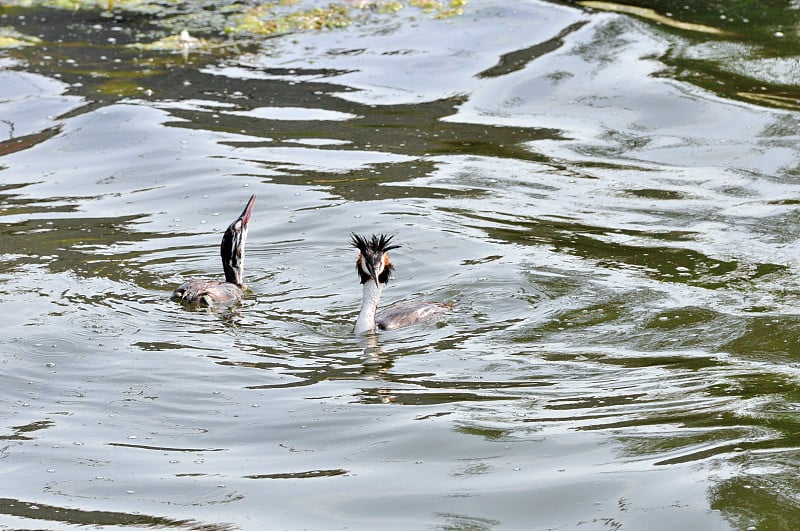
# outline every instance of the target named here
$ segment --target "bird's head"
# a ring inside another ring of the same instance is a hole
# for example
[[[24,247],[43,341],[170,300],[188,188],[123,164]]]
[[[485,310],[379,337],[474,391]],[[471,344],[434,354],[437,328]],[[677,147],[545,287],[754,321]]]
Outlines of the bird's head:
[[[392,236],[380,235],[373,235],[370,237],[353,233],[351,236],[351,244],[360,251],[356,264],[356,268],[362,284],[372,281],[377,285],[388,283],[393,267],[389,259],[388,251],[401,247],[398,245],[391,245]]]

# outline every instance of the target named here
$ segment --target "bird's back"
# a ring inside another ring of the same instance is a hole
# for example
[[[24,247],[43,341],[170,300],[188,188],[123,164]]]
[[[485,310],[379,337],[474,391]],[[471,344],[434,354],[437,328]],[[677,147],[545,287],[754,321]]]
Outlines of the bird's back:
[[[244,294],[243,290],[233,283],[217,281],[218,280],[192,279],[179,286],[172,294],[172,299],[189,304],[197,304],[203,306],[209,306],[228,303],[240,299]]]
[[[377,327],[382,330],[390,330],[403,327],[430,320],[434,318],[438,315],[450,311],[451,307],[444,304],[424,302],[415,302],[404,302],[395,304],[379,312],[376,318]]]

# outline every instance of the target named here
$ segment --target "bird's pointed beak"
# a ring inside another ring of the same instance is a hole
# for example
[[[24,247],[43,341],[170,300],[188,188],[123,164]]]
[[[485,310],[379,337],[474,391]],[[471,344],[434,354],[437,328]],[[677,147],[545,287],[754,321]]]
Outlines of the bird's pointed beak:
[[[374,257],[367,255],[362,255],[362,262],[365,266],[368,274],[377,287],[379,287],[379,283],[378,276],[376,269],[380,262],[378,261],[374,261]]]
[[[362,254],[361,257],[361,262],[367,269],[367,273],[372,280],[374,281],[376,286],[378,285],[378,277],[375,273],[375,265],[371,259],[370,261],[370,256]]]
[[[253,194],[248,201],[247,205],[238,219],[239,222],[241,220],[242,228],[246,228],[249,222],[256,200],[256,196],[257,195]]]
[[[371,262],[368,261],[368,269],[370,273],[370,275],[374,282],[376,286],[376,287],[380,287],[380,284],[375,269],[375,265]]]

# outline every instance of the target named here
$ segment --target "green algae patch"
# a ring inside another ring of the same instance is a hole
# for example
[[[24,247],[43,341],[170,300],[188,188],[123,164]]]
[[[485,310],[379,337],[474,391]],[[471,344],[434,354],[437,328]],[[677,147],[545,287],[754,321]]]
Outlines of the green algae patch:
[[[0,49],[15,48],[26,46],[31,46],[40,44],[41,40],[37,37],[25,35],[9,27],[0,27]]]
[[[444,2],[433,0],[410,0],[410,5],[421,9],[425,12],[434,14],[436,18],[446,18],[461,15],[468,2],[467,0],[452,0],[449,2]]]
[[[348,2],[333,2],[324,7],[298,8],[299,2],[271,2],[260,4],[231,17],[231,25],[225,28],[226,32],[233,35],[244,34],[269,35],[301,31],[317,31],[343,28],[359,22],[366,22],[372,15],[389,15],[398,13],[410,7],[438,18],[446,18],[462,14],[468,0],[453,0],[446,2],[431,0],[386,1],[364,0]]]
[[[239,15],[232,17],[232,24],[224,29],[228,34],[238,34],[245,33],[261,35],[269,35],[297,31],[322,30],[346,27],[352,23],[351,10],[343,4],[331,4],[327,7],[323,8],[318,7],[309,9],[282,13],[280,9],[283,5],[275,3],[269,3],[256,6]]]
[[[210,48],[210,44],[204,39],[191,36],[187,30],[183,30],[178,34],[165,37],[149,43],[133,43],[128,45],[128,47],[149,51],[169,51],[186,53],[190,51],[196,51],[205,50]]]
[[[374,22],[376,16],[389,16],[410,10],[439,19],[462,15],[468,0],[352,0],[327,3],[309,0],[283,0],[246,3],[235,0],[214,1],[210,0],[199,0],[189,3],[177,0],[1,0],[1,6],[26,8],[41,7],[73,11],[129,12],[153,17],[153,23],[175,33],[184,28],[193,33],[218,33],[222,31],[234,36],[245,34],[256,35],[271,35],[290,32],[331,30],[347,27],[353,24]],[[174,44],[180,47],[187,43],[173,42],[168,38],[152,43],[152,47],[142,49],[167,50]]]
[[[111,79],[96,86],[96,93],[108,96],[125,97],[141,96],[143,92],[143,88],[135,82],[124,79]]]
[[[0,6],[8,8],[42,8],[74,12],[101,13],[104,18],[119,18],[124,12],[137,15],[149,26],[148,30],[129,34],[133,41],[124,47],[147,52],[178,52],[185,54],[230,48],[236,51],[238,45],[250,45],[269,37],[294,33],[332,31],[353,26],[368,26],[387,22],[410,23],[420,18],[442,19],[462,15],[468,0],[341,0],[330,2],[322,0],[284,0],[245,2],[238,0],[196,0],[189,2],[172,0],[0,0]],[[0,47],[24,46],[38,43],[36,39],[16,34],[5,36],[0,34]]]

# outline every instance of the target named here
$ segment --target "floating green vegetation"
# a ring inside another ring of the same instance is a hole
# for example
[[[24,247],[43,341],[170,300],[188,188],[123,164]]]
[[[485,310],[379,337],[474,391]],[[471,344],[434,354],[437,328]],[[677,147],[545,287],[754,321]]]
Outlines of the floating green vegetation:
[[[112,12],[128,12],[153,16],[153,23],[176,34],[184,29],[196,34],[218,34],[223,31],[231,36],[248,35],[271,35],[290,32],[331,30],[346,27],[356,23],[370,23],[375,15],[389,15],[408,10],[415,11],[437,18],[446,18],[461,15],[469,0],[343,0],[332,2],[317,0],[285,0],[246,2],[239,0],[195,0],[191,2],[180,0],[0,0],[0,6],[29,8],[40,7],[77,11],[82,10]],[[169,39],[178,40],[180,36],[176,35],[153,43],[149,49],[158,50],[183,49],[186,43],[173,42]]]
[[[5,48],[15,48],[25,46],[30,46],[38,44],[42,41],[39,38],[25,35],[9,27],[0,27],[0,49]]]
[[[149,43],[134,43],[127,46],[144,50],[157,51],[179,51],[185,53],[195,50],[204,50],[210,47],[209,43],[204,39],[194,37],[190,35],[188,31],[184,29],[178,34],[165,37]]]
[[[329,31],[356,25],[368,26],[381,23],[387,19],[401,23],[421,17],[440,19],[462,15],[469,0],[340,0],[336,1],[314,0],[256,0],[252,2],[235,0],[0,0],[0,7],[32,9],[41,8],[74,11],[102,12],[105,17],[118,17],[126,12],[140,15],[150,26],[147,30],[135,34],[135,42],[126,46],[144,51],[177,52],[186,55],[190,52],[209,52],[224,48],[234,49],[243,42],[251,44],[269,36],[300,32]],[[8,32],[0,35],[0,48],[39,44],[39,39]]]
[[[468,0],[453,0],[446,2],[431,0],[388,1],[378,0],[358,0],[347,2],[330,3],[324,7],[297,8],[298,1],[284,0],[280,2],[269,2],[257,5],[231,18],[231,25],[226,27],[226,32],[235,35],[246,33],[260,35],[267,35],[298,31],[310,31],[329,30],[348,26],[363,18],[363,15],[397,13],[408,7],[412,7],[439,18],[453,17],[462,14]]]
[[[435,13],[437,18],[446,18],[463,14],[463,9],[468,4],[467,0],[452,0],[449,2],[442,2],[434,0],[411,0],[410,5],[417,7],[426,12]]]
[[[232,24],[225,28],[226,32],[233,34],[247,33],[265,35],[295,31],[321,30],[345,27],[352,23],[351,10],[343,4],[331,4],[326,8],[317,7],[304,10],[292,11],[284,14],[279,10],[286,2],[280,3],[269,3],[258,5],[237,16],[232,17]]]

